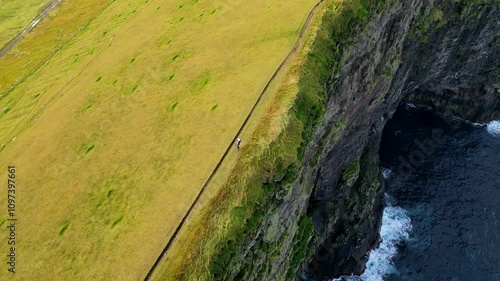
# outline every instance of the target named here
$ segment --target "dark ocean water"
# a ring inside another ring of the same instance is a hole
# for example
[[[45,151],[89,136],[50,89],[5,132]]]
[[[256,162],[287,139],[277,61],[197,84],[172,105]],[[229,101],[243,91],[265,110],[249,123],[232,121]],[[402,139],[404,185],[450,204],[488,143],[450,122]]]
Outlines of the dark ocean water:
[[[378,248],[371,251],[365,272],[360,276],[346,276],[331,280],[342,281],[500,281],[500,121],[493,121],[486,125],[474,124],[441,116],[422,108],[418,109],[410,105],[403,105],[388,123],[384,131],[380,152],[383,175],[386,180],[386,206],[384,210],[381,231],[382,241]]]
[[[398,221],[389,231],[399,231],[402,226],[405,230],[392,244],[395,249],[391,256],[387,254],[384,260],[377,260],[370,257],[368,268],[378,267],[377,275],[365,275],[363,280],[376,280],[397,281],[401,280],[422,281],[481,281],[500,280],[500,144],[499,123],[493,122],[486,127],[442,117],[426,110],[417,110],[405,105],[404,109],[399,110],[385,128],[380,152],[384,175],[387,179],[386,190],[388,197],[389,208],[395,208],[404,213]]]

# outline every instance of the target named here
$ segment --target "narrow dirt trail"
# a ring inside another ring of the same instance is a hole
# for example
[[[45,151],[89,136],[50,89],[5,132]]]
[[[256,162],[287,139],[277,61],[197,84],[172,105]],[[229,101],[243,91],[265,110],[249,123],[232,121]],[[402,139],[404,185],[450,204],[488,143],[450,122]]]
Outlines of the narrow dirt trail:
[[[13,39],[6,45],[0,50],[0,58],[2,57],[8,52],[21,40],[30,32],[34,29],[41,20],[44,17],[52,10],[61,2],[64,0],[55,0],[49,4],[38,16],[33,19],[31,23],[24,29]]]
[[[292,58],[303,44],[306,33],[310,26],[313,18],[318,8],[325,0],[320,0],[313,8],[309,14],[307,20],[302,28],[298,39],[295,45],[271,77],[264,88],[250,111],[234,137],[229,144],[225,152],[219,161],[197,196],[184,216],[172,235],[167,244],[149,271],[144,280],[150,280],[155,270],[163,258],[165,257],[172,246],[181,230],[205,191],[217,172],[218,172],[224,161],[233,147],[236,140],[242,132],[257,108],[270,86],[276,79],[284,67]]]

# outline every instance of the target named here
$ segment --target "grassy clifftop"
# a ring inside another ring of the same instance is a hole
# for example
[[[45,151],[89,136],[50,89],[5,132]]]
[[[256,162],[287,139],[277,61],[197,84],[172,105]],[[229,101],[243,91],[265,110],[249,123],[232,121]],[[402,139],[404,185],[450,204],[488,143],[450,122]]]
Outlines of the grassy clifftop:
[[[66,0],[0,61],[0,167],[14,165],[18,168],[19,215],[25,223],[19,226],[21,238],[17,249],[23,265],[16,277],[20,280],[43,280],[53,278],[72,280],[126,280],[143,278],[203,184],[269,78],[292,47],[308,12],[318,2],[314,0],[197,1],[127,0]],[[264,218],[295,179],[315,125],[322,120],[329,81],[342,64],[342,55],[355,36],[353,27],[367,20],[378,0],[324,0],[303,46],[289,66],[289,70],[251,137],[247,139],[227,181],[189,224],[153,278],[161,280],[220,280],[235,267],[240,268],[236,278],[244,278],[246,271],[267,277],[267,268],[237,265],[239,251],[259,229]],[[310,219],[301,216],[287,274],[292,277],[312,234]],[[272,253],[277,245],[262,245],[264,251]],[[0,227],[7,222],[3,212],[0,216]],[[6,197],[0,197],[0,205],[6,206]],[[7,171],[1,170],[0,178],[5,178]]]
[[[0,167],[16,165],[19,175],[19,215],[25,223],[19,226],[20,240],[18,250],[23,269],[15,276],[20,280],[45,280],[55,277],[62,280],[126,280],[143,278],[231,141],[264,86],[296,41],[301,27],[316,0],[230,0],[214,1],[180,0],[64,0],[27,36],[0,60]],[[0,212],[0,226],[6,226],[6,212]],[[6,206],[6,196],[0,196],[0,205]],[[6,179],[6,169],[1,169],[0,179]],[[7,232],[0,232],[0,238],[6,238]],[[3,270],[0,279],[8,278]]]
[[[245,279],[248,271],[262,279],[269,278],[269,265],[256,267],[251,264],[239,264],[239,257],[243,254],[241,250],[254,238],[267,214],[272,211],[280,197],[289,190],[290,183],[294,181],[302,163],[304,151],[312,137],[314,126],[322,120],[328,88],[343,63],[342,56],[356,38],[356,30],[369,20],[374,10],[381,7],[382,1],[373,0],[339,1],[326,0],[322,5],[303,47],[293,60],[292,65],[277,93],[252,136],[251,140],[242,151],[226,183],[221,187],[220,191],[185,229],[167,257],[163,261],[152,279],[159,280],[200,280]],[[299,230],[295,239],[293,253],[289,258],[288,267],[278,279],[291,279],[305,254],[307,243],[313,232],[309,217],[298,218]],[[273,259],[272,253],[279,245],[263,245],[263,251],[270,254],[266,257],[269,264]],[[236,267],[238,274],[229,277],[228,272],[234,272]]]

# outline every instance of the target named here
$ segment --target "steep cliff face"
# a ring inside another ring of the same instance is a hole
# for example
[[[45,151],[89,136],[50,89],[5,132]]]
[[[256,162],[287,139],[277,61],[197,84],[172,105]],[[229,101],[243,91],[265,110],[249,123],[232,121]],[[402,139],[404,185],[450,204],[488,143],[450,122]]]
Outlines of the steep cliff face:
[[[357,44],[353,47],[338,79],[334,86],[330,89],[325,124],[318,129],[319,138],[316,145],[322,156],[313,176],[314,189],[309,202],[308,213],[312,216],[317,235],[316,253],[309,262],[308,267],[309,272],[322,277],[333,277],[353,273],[358,274],[363,271],[367,252],[377,244],[383,206],[383,184],[378,167],[378,150],[383,126],[400,100],[400,94],[389,94],[389,89],[393,80],[392,74],[398,67],[402,55],[403,43],[412,21],[418,14],[422,6],[422,1],[409,0],[398,2],[388,3],[384,12],[376,16],[368,26]],[[351,173],[351,167],[359,162],[360,169],[358,175]],[[338,133],[338,124],[343,124]]]
[[[416,20],[405,43],[404,50],[403,62],[394,81],[393,90],[397,94],[401,88],[405,101],[427,105],[433,107],[437,111],[460,117],[471,121],[484,122],[500,118],[500,1],[484,4],[469,4],[462,2],[444,2],[434,6]],[[426,29],[432,31],[427,33]]]
[[[359,274],[363,271],[367,253],[377,242],[381,216],[383,187],[378,171],[378,149],[381,131],[387,119],[391,117],[401,100],[431,106],[437,111],[474,121],[485,122],[500,117],[500,55],[499,25],[500,11],[498,4],[457,1],[436,1],[409,0],[389,3],[387,9],[380,15],[376,16],[353,49],[335,85],[330,91],[325,125],[319,129],[317,148],[322,149],[322,156],[313,177],[314,187],[308,207],[309,212],[312,216],[317,235],[316,253],[308,262],[308,271],[316,276],[327,277],[336,277],[343,274]],[[344,179],[351,177],[350,168],[360,158],[362,163],[360,173],[350,182]],[[331,132],[340,122],[345,127],[341,135],[332,137]]]
[[[319,277],[335,277],[345,274],[360,274],[364,269],[368,251],[378,244],[383,202],[384,185],[379,166],[378,152],[382,130],[402,100],[429,105],[440,111],[476,121],[486,121],[500,117],[500,75],[499,70],[500,38],[500,10],[498,4],[474,1],[394,0],[387,3],[362,30],[353,35],[357,40],[345,57],[341,71],[332,74],[324,118],[316,128],[312,142],[306,151],[302,167],[296,180],[288,185],[286,195],[280,199],[274,208],[265,214],[259,229],[234,259],[236,266],[228,269],[225,279],[236,280],[288,280]]]

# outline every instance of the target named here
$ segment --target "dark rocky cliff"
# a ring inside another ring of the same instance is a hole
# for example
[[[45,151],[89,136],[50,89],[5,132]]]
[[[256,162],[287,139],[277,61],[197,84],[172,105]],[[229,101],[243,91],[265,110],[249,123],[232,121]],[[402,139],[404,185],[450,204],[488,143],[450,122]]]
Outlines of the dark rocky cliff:
[[[386,121],[392,116],[401,100],[433,107],[436,111],[478,122],[489,121],[500,117],[500,10],[498,3],[463,1],[437,1],[407,0],[389,2],[384,12],[373,19],[358,43],[354,46],[337,82],[330,90],[325,125],[317,130],[320,137],[316,148],[322,151],[321,160],[313,175],[314,187],[309,203],[308,210],[313,219],[317,235],[316,252],[308,262],[308,272],[324,277],[336,277],[343,274],[359,274],[363,271],[367,253],[377,242],[383,204],[383,181],[378,170],[378,151],[381,133]],[[340,136],[332,136],[331,132],[340,122],[345,127]],[[359,162],[359,174],[353,173],[351,167]]]
[[[332,74],[324,118],[317,127],[296,181],[288,188],[288,192],[275,208],[266,214],[258,231],[233,260],[236,266],[228,269],[225,280],[283,280],[300,279],[306,274],[321,277],[335,277],[345,274],[360,274],[364,269],[368,251],[377,245],[382,214],[384,185],[379,166],[378,149],[383,128],[402,101],[425,104],[441,111],[474,121],[487,121],[500,118],[500,23],[500,9],[497,3],[461,0],[448,1],[420,0],[396,0],[387,2],[381,12],[375,13],[372,20],[356,35],[357,41],[346,55],[340,72]]]
[[[412,28],[412,32],[405,43],[404,50],[403,64],[394,80],[393,90],[398,94],[400,88],[405,101],[432,106],[435,110],[476,122],[484,122],[500,119],[500,0],[495,3],[479,4],[444,2],[435,6],[427,12],[427,16],[420,16]],[[427,21],[434,25],[428,27],[432,32],[424,33]]]

